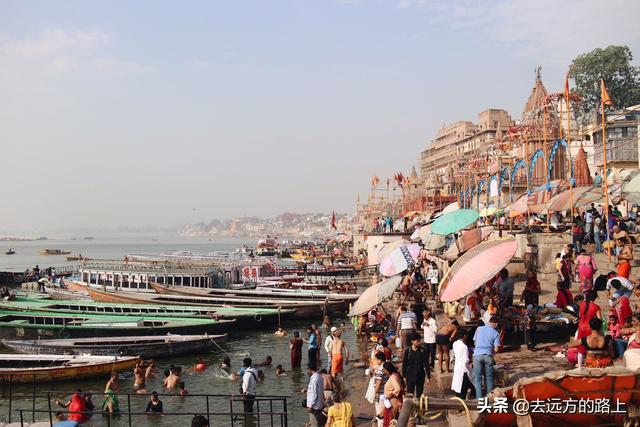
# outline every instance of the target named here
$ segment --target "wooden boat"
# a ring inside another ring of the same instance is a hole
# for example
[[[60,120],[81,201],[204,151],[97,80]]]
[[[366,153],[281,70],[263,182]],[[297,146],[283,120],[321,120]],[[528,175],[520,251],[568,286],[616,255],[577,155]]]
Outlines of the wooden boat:
[[[257,321],[263,325],[278,324],[281,320],[291,318],[295,313],[295,309],[249,308],[198,306],[164,305],[152,304],[122,304],[88,301],[58,300],[32,300],[27,298],[14,302],[8,302],[0,301],[0,309],[24,312],[33,311],[43,311],[57,313],[117,315],[126,316],[160,316],[164,317],[232,319],[236,320],[235,326],[255,326]]]
[[[222,320],[212,319],[186,318],[151,316],[125,316],[90,314],[55,313],[43,311],[22,312],[7,310],[0,310],[0,335],[33,338],[41,336],[63,338],[68,338],[106,336],[130,336],[151,335],[216,333],[225,332],[234,325],[235,320],[226,319]]]
[[[211,306],[215,307],[224,306],[229,306],[243,308],[252,308],[295,309],[294,317],[303,319],[319,317],[326,311],[335,314],[344,314],[349,304],[342,301],[330,301],[316,302],[289,300],[280,300],[261,298],[243,299],[231,297],[222,297],[179,295],[152,295],[141,293],[117,293],[100,291],[89,288],[88,292],[94,301],[122,304],[146,304]]]
[[[179,335],[157,336],[143,336],[100,338],[56,339],[32,340],[1,340],[5,346],[19,353],[36,354],[79,355],[86,354],[106,356],[122,356],[131,355],[143,358],[158,358],[178,356],[189,354],[205,352],[217,347],[217,342],[221,342],[226,338],[226,334],[220,335]]]
[[[56,286],[45,286],[45,292],[51,299],[56,300],[91,300],[87,292],[83,292],[75,291],[63,288]]]
[[[135,357],[92,356],[86,355],[77,356],[49,355],[42,354],[34,355],[22,354],[18,355],[12,354],[0,354],[0,381],[18,383],[49,382],[53,380],[69,380],[76,381],[80,379],[98,377],[106,377],[113,371],[118,372],[132,370],[139,359]]]
[[[160,294],[171,294],[201,296],[226,296],[240,298],[263,298],[292,299],[302,301],[313,300],[311,301],[340,300],[353,302],[358,299],[360,295],[352,294],[344,294],[328,293],[298,289],[265,289],[251,290],[245,289],[241,290],[217,288],[199,288],[176,286],[166,286],[150,282],[151,287]]]
[[[518,416],[514,413],[482,413],[475,426],[515,427],[525,425],[534,427],[541,426],[584,426],[607,425],[623,425],[625,414],[612,414],[617,408],[616,400],[622,404],[622,410],[627,411],[627,405],[637,406],[640,402],[640,393],[638,389],[640,382],[640,371],[619,367],[611,367],[602,369],[587,369],[589,368],[550,372],[540,376],[520,379],[512,387],[500,390],[507,399],[510,408],[514,400],[523,399],[530,403],[528,415]],[[567,408],[567,401],[572,401],[577,407],[579,399],[589,399],[592,406],[597,399],[608,399],[611,411],[599,410],[562,410]],[[559,402],[561,410],[553,411],[546,410],[549,400]],[[542,411],[531,411],[534,401],[543,402]]]
[[[14,249],[11,248],[4,253],[7,255],[12,255],[16,253]]]
[[[56,255],[66,255],[71,254],[71,251],[66,251],[59,249],[45,249],[41,251],[40,250],[40,255],[45,255],[49,256]]]

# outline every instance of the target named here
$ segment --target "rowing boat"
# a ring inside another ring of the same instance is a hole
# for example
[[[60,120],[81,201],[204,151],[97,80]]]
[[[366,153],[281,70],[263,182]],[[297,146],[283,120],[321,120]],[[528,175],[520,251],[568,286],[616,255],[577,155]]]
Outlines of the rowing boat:
[[[196,334],[225,332],[235,324],[235,320],[227,320],[149,316],[126,316],[91,314],[54,313],[41,311],[23,312],[4,310],[0,310],[0,335],[33,338],[44,336],[49,337],[68,338],[106,336],[129,336],[179,334]]]
[[[263,324],[276,324],[285,319],[291,318],[296,313],[294,309],[249,308],[198,306],[161,305],[155,304],[122,304],[88,301],[60,300],[43,300],[39,299],[31,300],[27,298],[19,301],[0,301],[0,309],[24,312],[33,311],[44,311],[57,313],[117,315],[128,316],[143,316],[147,315],[168,317],[197,318],[236,319],[235,326],[255,326],[257,321]]]
[[[160,294],[171,294],[201,296],[224,296],[238,298],[273,298],[289,300],[310,301],[314,301],[319,302],[327,300],[331,301],[336,300],[340,300],[352,302],[358,299],[360,295],[354,294],[343,294],[291,289],[272,289],[250,290],[246,289],[240,290],[235,289],[213,288],[198,288],[179,286],[166,286],[150,282],[151,287]]]
[[[211,306],[215,307],[226,306],[245,308],[295,309],[294,317],[303,319],[319,317],[326,311],[330,313],[344,313],[348,305],[345,301],[330,301],[316,302],[289,300],[280,300],[261,298],[244,299],[232,297],[223,297],[176,295],[157,295],[142,293],[118,293],[101,291],[89,288],[87,290],[91,297],[95,301],[119,304],[150,304]]]
[[[112,372],[119,372],[131,370],[139,359],[134,357],[92,356],[85,355],[79,356],[46,355],[42,354],[36,355],[16,354],[0,354],[0,381],[5,382],[19,383],[48,382],[52,380],[74,380],[96,377],[106,377]]]
[[[144,358],[157,358],[178,356],[189,354],[205,352],[217,347],[217,342],[223,341],[226,337],[226,333],[221,335],[178,335],[156,336],[143,336],[100,338],[56,339],[30,340],[1,340],[5,346],[19,353],[36,354],[79,355],[86,354],[106,356],[121,356],[132,355]]]

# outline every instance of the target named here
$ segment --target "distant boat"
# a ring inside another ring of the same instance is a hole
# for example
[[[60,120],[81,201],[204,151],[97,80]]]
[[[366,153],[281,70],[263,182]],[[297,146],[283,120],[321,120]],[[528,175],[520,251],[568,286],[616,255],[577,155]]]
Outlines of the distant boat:
[[[71,251],[64,251],[60,249],[45,249],[41,251],[40,250],[40,255],[66,255],[71,254]]]
[[[91,236],[87,236],[82,239],[84,240],[95,240],[95,237]]]
[[[83,378],[106,377],[112,372],[130,371],[140,358],[133,357],[91,356],[87,355],[77,356],[64,356],[58,355],[0,354],[0,381],[18,383],[49,382],[53,380],[71,380],[76,381]]]
[[[14,249],[11,248],[5,252],[7,256],[8,255],[12,255],[16,253]]]
[[[227,334],[217,335],[204,335],[178,335],[156,336],[143,336],[99,338],[25,340],[2,340],[3,344],[16,352],[30,354],[45,354],[78,355],[88,354],[102,356],[123,356],[127,355],[138,356],[142,358],[157,358],[179,356],[189,354],[205,352],[217,347],[217,342],[223,341]]]

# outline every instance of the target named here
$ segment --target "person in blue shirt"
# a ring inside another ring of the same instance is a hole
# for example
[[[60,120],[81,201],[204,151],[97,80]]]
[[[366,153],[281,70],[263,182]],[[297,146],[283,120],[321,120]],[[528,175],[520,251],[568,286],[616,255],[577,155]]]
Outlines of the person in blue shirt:
[[[312,365],[317,368],[317,356],[319,347],[317,335],[311,325],[307,329],[308,335],[308,339],[304,340],[308,343],[308,363],[310,367]]]
[[[477,329],[474,336],[475,347],[473,355],[474,375],[474,383],[477,400],[488,394],[492,391],[494,383],[494,360],[493,356],[495,352],[499,351],[500,345],[500,337],[496,328],[499,319],[495,316],[492,316],[488,325],[482,326]],[[483,394],[482,381],[484,375],[486,387],[486,394]]]

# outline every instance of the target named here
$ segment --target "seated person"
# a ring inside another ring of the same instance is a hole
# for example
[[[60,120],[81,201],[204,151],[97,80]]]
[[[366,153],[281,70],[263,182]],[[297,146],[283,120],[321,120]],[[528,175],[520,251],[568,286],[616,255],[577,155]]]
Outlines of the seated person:
[[[588,368],[602,368],[612,366],[613,362],[614,352],[611,336],[604,336],[602,332],[602,320],[594,316],[589,323],[591,330],[591,334],[578,340],[572,338],[568,345],[569,348],[573,348],[583,346],[586,351],[584,366]]]

